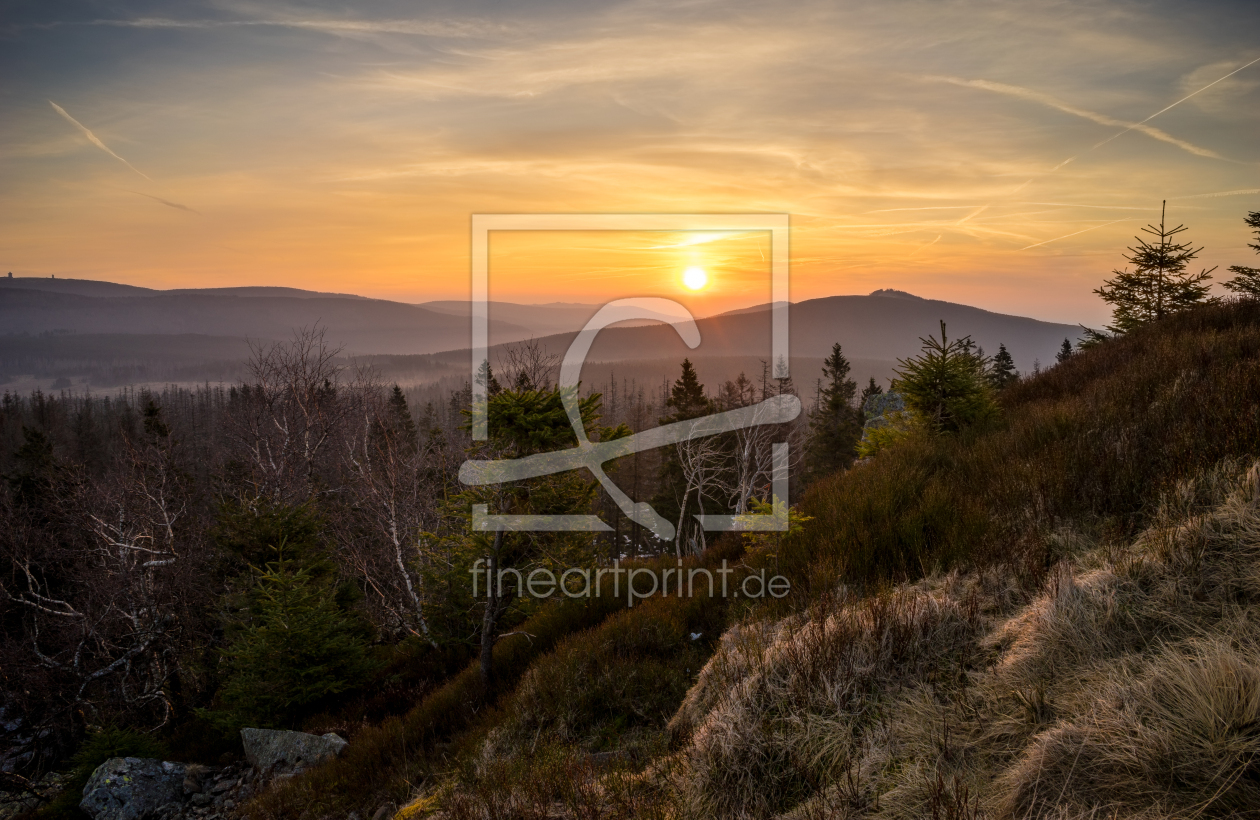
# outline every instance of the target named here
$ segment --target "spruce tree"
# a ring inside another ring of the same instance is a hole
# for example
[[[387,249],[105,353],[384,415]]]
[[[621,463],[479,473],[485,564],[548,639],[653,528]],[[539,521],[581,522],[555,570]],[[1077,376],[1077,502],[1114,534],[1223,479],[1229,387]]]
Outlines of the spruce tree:
[[[993,415],[996,409],[985,375],[984,360],[972,353],[969,336],[949,342],[946,335],[946,325],[942,320],[940,341],[931,336],[920,340],[923,346],[921,356],[901,361],[893,389],[903,396],[906,405],[927,428],[936,432],[956,432]]]
[[[672,412],[662,419],[662,423],[697,418],[712,412],[712,402],[705,396],[704,385],[700,383],[693,365],[687,358],[683,360],[680,376],[671,387],[670,395],[665,404]]]
[[[458,579],[434,577],[442,585],[455,588],[469,580],[469,570],[479,558],[487,578],[498,579],[500,570],[528,577],[533,569],[546,568],[560,576],[566,568],[589,567],[595,559],[595,541],[581,532],[497,532],[492,536],[473,532],[464,524],[463,531],[450,546],[459,559],[451,561],[448,568]],[[561,389],[553,387],[501,390],[488,403],[489,446],[503,457],[522,457],[576,447],[578,441],[565,409]],[[574,471],[524,480],[492,489],[470,487],[450,500],[449,508],[462,518],[473,504],[488,503],[491,514],[546,515],[568,515],[588,513],[594,510],[599,485],[584,473]],[[501,590],[497,580],[494,585],[481,584],[481,593],[472,597],[473,611],[480,609],[479,666],[483,684],[489,685],[494,678],[494,647],[506,623],[517,623],[538,603],[509,580]],[[598,392],[578,400],[583,427],[593,441],[609,440],[631,434],[624,424],[614,428],[599,426],[602,397]],[[447,604],[469,611],[457,597]],[[477,455],[482,445],[473,445],[468,455]]]
[[[393,439],[409,452],[414,452],[418,445],[418,434],[417,427],[411,415],[405,395],[398,384],[394,384],[388,400],[389,416],[388,422]]]
[[[679,377],[672,385],[664,406],[671,412],[659,419],[661,424],[698,418],[714,411],[714,403],[705,394],[704,385],[700,383],[693,365],[688,359],[684,359]],[[686,477],[676,447],[666,447],[662,452],[658,489],[650,504],[668,521],[677,521],[687,484]],[[767,388],[763,379],[763,400]]]
[[[834,343],[830,356],[823,363],[823,380],[817,405],[810,414],[810,433],[806,451],[806,466],[811,481],[846,467],[856,458],[857,444],[861,437],[863,419],[859,408],[854,407],[854,400],[857,394],[857,383],[848,377],[851,367],[839,343]]]
[[[1018,380],[1020,374],[1016,371],[1013,358],[1002,343],[1000,343],[998,352],[993,358],[986,372],[986,378],[990,386],[996,390],[1001,390]]]
[[[1056,355],[1056,362],[1060,364],[1066,361],[1074,355],[1074,353],[1071,342],[1066,337],[1059,351]]]
[[[494,374],[491,366],[488,360],[484,360],[478,370],[476,377],[476,382],[481,385],[485,386],[486,397],[492,397],[498,394],[503,389]]]
[[[1224,287],[1243,297],[1254,298],[1260,298],[1260,268],[1235,265],[1228,269],[1237,275],[1234,278],[1223,283]],[[1252,211],[1244,220],[1247,225],[1255,229],[1255,233],[1258,241],[1248,246],[1260,254],[1260,211]]]
[[[334,583],[286,556],[283,541],[275,547],[277,559],[254,571],[249,617],[221,654],[228,674],[218,692],[219,708],[205,714],[224,728],[235,729],[245,725],[297,728],[301,717],[333,696],[362,685],[377,667],[368,652],[370,631],[363,621],[337,604]]]
[[[1133,265],[1133,270],[1113,271],[1114,277],[1094,291],[1106,302],[1113,306],[1113,324],[1107,328],[1115,334],[1122,334],[1148,323],[1207,301],[1210,276],[1215,267],[1196,274],[1186,273],[1188,263],[1197,257],[1202,248],[1194,249],[1190,243],[1175,241],[1178,235],[1187,230],[1184,225],[1167,229],[1163,209],[1159,226],[1149,225],[1142,230],[1155,238],[1154,244],[1139,236],[1137,246],[1129,248],[1130,253],[1124,257]]]

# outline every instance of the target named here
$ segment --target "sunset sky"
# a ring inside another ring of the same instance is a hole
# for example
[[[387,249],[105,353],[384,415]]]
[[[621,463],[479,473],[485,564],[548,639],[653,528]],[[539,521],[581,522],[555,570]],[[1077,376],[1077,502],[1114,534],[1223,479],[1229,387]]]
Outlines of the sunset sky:
[[[283,285],[412,301],[466,298],[469,287],[469,226],[472,213],[743,212],[791,214],[792,300],[888,288],[1039,318],[1099,324],[1108,312],[1092,293],[1166,197],[1171,223],[1186,223],[1206,265],[1257,264],[1243,216],[1260,208],[1260,2],[792,2],[565,2],[163,3],[7,2],[0,23],[0,273],[102,279],[154,287]],[[699,265],[710,277],[698,306],[706,312],[767,301],[767,235],[582,234],[493,237],[490,262],[492,297],[529,303],[680,294],[683,269]]]

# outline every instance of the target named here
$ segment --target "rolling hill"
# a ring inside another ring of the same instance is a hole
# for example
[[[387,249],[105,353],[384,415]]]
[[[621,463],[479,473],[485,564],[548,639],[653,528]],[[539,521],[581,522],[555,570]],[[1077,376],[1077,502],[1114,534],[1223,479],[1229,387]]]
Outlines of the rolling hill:
[[[442,300],[418,305],[290,288],[260,287],[159,290],[90,280],[18,278],[0,278],[0,375],[90,379],[92,384],[107,385],[156,380],[233,380],[248,350],[245,339],[268,341],[288,338],[295,328],[321,325],[328,341],[355,356],[418,357],[414,367],[399,359],[390,367],[417,379],[467,370],[470,332],[468,303]],[[838,340],[853,365],[853,378],[887,380],[899,359],[916,354],[921,336],[939,333],[939,321],[945,320],[950,336],[969,335],[990,354],[1004,342],[1021,370],[1031,370],[1036,359],[1049,364],[1064,338],[1075,339],[1080,329],[882,289],[868,296],[832,296],[790,305],[792,373],[803,391],[818,375],[818,363]],[[687,349],[673,329],[658,322],[603,330],[587,360],[592,364],[583,377],[589,386],[629,376],[645,386],[673,373],[684,356],[697,362],[710,385],[735,376],[741,370],[756,379],[769,356],[770,309],[761,305],[698,319],[703,344],[695,351]],[[490,306],[491,360],[498,364],[505,344],[536,336],[551,353],[562,353],[599,305],[568,303],[534,305],[494,302]]]
[[[808,300],[790,305],[791,359],[824,358],[837,340],[850,359],[886,363],[890,368],[898,358],[913,356],[920,350],[920,337],[940,333],[939,322],[945,320],[950,338],[967,335],[988,352],[993,354],[1003,342],[1022,370],[1031,370],[1036,360],[1048,365],[1064,339],[1078,339],[1080,327],[996,313],[964,305],[922,298],[894,291],[879,291],[867,296],[835,296]],[[589,362],[648,361],[664,360],[675,363],[686,357],[699,360],[715,357],[770,358],[770,307],[765,305],[698,319],[702,342],[696,350],[689,350],[672,328],[662,325],[610,328],[601,332],[587,358]],[[566,351],[575,333],[549,335],[539,340],[552,352]],[[438,354],[439,360],[466,361],[471,353],[465,349]],[[497,351],[491,350],[492,360],[497,360]]]
[[[34,289],[8,284],[0,286],[0,325],[8,335],[49,333],[162,335],[183,334],[262,339],[286,339],[295,328],[319,324],[326,328],[328,341],[357,353],[421,354],[465,344],[469,334],[469,319],[396,302],[335,295],[244,295],[214,291],[152,292],[139,295],[85,295],[81,292]],[[529,329],[492,319],[491,330],[498,338],[519,339],[533,335]],[[98,288],[99,293],[116,293],[106,288]]]

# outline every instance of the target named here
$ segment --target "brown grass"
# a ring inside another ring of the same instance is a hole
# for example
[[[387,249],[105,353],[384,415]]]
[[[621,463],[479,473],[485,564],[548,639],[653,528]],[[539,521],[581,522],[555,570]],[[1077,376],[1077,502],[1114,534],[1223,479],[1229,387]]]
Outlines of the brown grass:
[[[886,594],[819,606],[809,615],[732,629],[673,720],[674,730],[690,738],[678,755],[682,767],[674,785],[684,816],[721,818],[1007,818],[1211,818],[1260,816],[1260,581],[1260,463],[1246,471],[1229,462],[1167,492],[1149,528],[1124,549],[1096,547],[1060,564],[1029,597],[1010,572],[940,575]]]

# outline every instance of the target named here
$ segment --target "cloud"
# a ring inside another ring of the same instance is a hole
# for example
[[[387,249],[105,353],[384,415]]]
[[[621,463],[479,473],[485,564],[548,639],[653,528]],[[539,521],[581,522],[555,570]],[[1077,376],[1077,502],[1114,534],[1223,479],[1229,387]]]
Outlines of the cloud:
[[[1173,145],[1198,156],[1221,160],[1227,159],[1213,151],[1179,139],[1157,128],[1144,124],[1171,106],[1139,123],[1131,123],[1069,104],[1049,95],[1032,89],[980,79],[973,80],[944,76],[931,76],[927,79],[967,87],[977,88],[1039,103],[1063,112],[1089,120],[1102,125],[1124,128],[1121,134],[1136,130],[1153,138]],[[1095,148],[1121,135],[1116,134]]]
[[[1260,57],[1257,58],[1205,85],[1193,92],[1149,116],[1140,122],[1129,126],[1125,131],[1118,133],[1094,146],[1096,148],[1105,144],[1131,130],[1143,130],[1147,122],[1156,117],[1237,74],[1247,68],[1260,62]]]
[[[60,106],[50,100],[50,104],[56,112],[80,130],[91,143],[119,161],[136,173],[147,180],[152,181],[150,177],[141,172],[107,146],[86,127],[76,120]]]
[[[394,34],[451,38],[476,37],[508,31],[507,27],[478,21],[470,22],[426,20],[267,19],[249,20],[186,20],[158,17],[141,17],[129,19],[101,19],[79,22],[62,22],[50,24],[46,27],[57,25],[149,29],[224,29],[248,27],[264,27],[308,30],[337,35]]]
[[[1132,221],[1128,219],[1121,219],[1106,223],[1097,225],[1062,236],[1057,237],[1040,242],[1025,247],[1020,250],[1027,250],[1033,248],[1042,246],[1050,243],[1081,234],[1124,221]]]
[[[1228,74],[1239,65],[1240,60],[1225,60],[1202,65],[1184,75],[1178,85],[1183,95],[1195,92],[1194,105],[1202,112],[1218,116],[1232,116],[1247,105],[1246,97],[1260,88],[1260,78],[1234,74],[1213,84],[1209,90],[1203,87],[1224,74]]]
[[[161,198],[157,196],[136,191],[128,191],[131,193],[152,199],[160,203],[170,207],[186,211],[201,216],[200,212],[188,206]]]
[[[1249,195],[1260,194],[1260,188],[1254,188],[1252,189],[1246,189],[1226,191],[1171,197],[1169,199],[1179,200],[1184,199],[1207,198],[1211,198],[1241,195]]]

